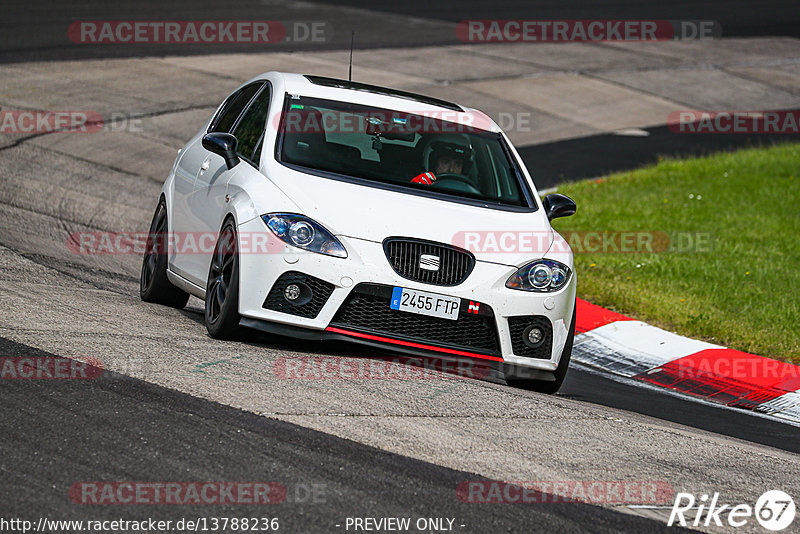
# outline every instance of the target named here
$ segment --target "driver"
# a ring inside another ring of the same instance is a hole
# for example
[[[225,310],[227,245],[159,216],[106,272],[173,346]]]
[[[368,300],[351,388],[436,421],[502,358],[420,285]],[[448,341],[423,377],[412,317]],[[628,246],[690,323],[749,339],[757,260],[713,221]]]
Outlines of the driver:
[[[467,137],[462,135],[438,137],[429,143],[423,154],[424,166],[428,171],[420,174],[412,179],[412,183],[419,183],[431,186],[436,180],[436,175],[455,174],[466,176],[473,153],[472,148]]]

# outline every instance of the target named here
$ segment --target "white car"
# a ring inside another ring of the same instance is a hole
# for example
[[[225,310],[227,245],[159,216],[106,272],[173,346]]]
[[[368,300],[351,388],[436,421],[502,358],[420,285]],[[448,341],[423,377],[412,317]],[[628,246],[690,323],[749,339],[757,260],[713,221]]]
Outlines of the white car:
[[[270,72],[250,80],[228,97],[205,126],[182,148],[164,185],[152,223],[141,275],[141,299],[183,308],[191,294],[205,300],[205,322],[211,337],[232,339],[240,326],[306,339],[345,339],[446,361],[481,365],[500,372],[508,383],[550,393],[557,391],[567,371],[574,337],[576,278],[571,250],[549,224],[551,219],[575,213],[574,201],[556,193],[540,199],[530,175],[506,135],[483,113],[442,100],[366,84],[315,76]]]

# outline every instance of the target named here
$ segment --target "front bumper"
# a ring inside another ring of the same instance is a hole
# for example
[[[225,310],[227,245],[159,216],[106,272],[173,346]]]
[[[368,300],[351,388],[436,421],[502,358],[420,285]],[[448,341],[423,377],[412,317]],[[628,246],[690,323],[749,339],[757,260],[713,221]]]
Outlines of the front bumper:
[[[270,253],[240,254],[240,286],[239,309],[244,325],[267,330],[265,322],[303,329],[282,328],[280,333],[301,337],[318,338],[344,337],[359,341],[393,345],[400,350],[435,353],[440,356],[475,359],[495,364],[500,363],[554,372],[563,351],[574,306],[576,282],[574,272],[566,288],[554,293],[534,293],[505,288],[505,281],[516,271],[516,267],[478,261],[469,277],[458,286],[444,287],[411,281],[397,274],[387,260],[382,243],[341,236],[337,236],[348,251],[348,258],[337,258],[308,252],[286,245],[270,246]],[[462,298],[462,311],[458,321],[419,319],[426,317],[399,311],[382,308],[380,299],[395,286]],[[293,273],[299,273],[320,280],[325,300],[304,313],[291,310],[268,309],[268,295],[278,279],[286,280]],[[521,342],[512,343],[512,334],[520,337],[519,318],[536,315],[540,321],[548,321],[551,329],[550,353],[531,357],[530,351],[520,350]],[[259,218],[239,225],[240,235],[268,232]],[[470,316],[465,300],[480,304],[483,308],[480,315]],[[488,325],[496,336],[496,344],[482,338],[489,333]],[[407,322],[388,321],[398,315],[407,317]],[[359,308],[353,308],[353,300],[359,296]],[[453,326],[453,332],[443,331],[449,326]],[[314,331],[326,334],[314,337]],[[472,321],[469,325],[459,324],[463,321]],[[374,316],[375,324],[369,322]]]

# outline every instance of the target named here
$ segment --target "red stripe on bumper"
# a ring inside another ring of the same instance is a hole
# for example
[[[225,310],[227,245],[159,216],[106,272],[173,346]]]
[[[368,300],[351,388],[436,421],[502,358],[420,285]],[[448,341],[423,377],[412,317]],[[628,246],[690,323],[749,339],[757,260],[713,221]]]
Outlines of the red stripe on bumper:
[[[474,358],[503,362],[502,358],[498,357],[440,347],[433,346],[419,343],[411,342],[369,334],[351,331],[346,330],[334,327],[327,327],[326,331],[365,339],[404,346],[426,350],[439,352]]]

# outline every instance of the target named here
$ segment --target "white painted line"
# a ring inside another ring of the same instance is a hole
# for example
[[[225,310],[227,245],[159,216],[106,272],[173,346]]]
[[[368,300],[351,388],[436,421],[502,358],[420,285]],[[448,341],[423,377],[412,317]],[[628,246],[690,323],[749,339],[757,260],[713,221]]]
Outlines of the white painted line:
[[[582,363],[624,376],[631,377],[672,361],[698,352],[703,350],[722,347],[701,341],[690,339],[638,321],[617,321],[576,336],[573,351],[573,358]]]
[[[787,393],[775,399],[760,404],[756,409],[770,415],[791,421],[800,423],[800,392],[796,391]]]
[[[629,128],[627,129],[617,130],[611,133],[614,135],[622,136],[643,137],[647,137],[651,134],[647,131],[639,128]]]

